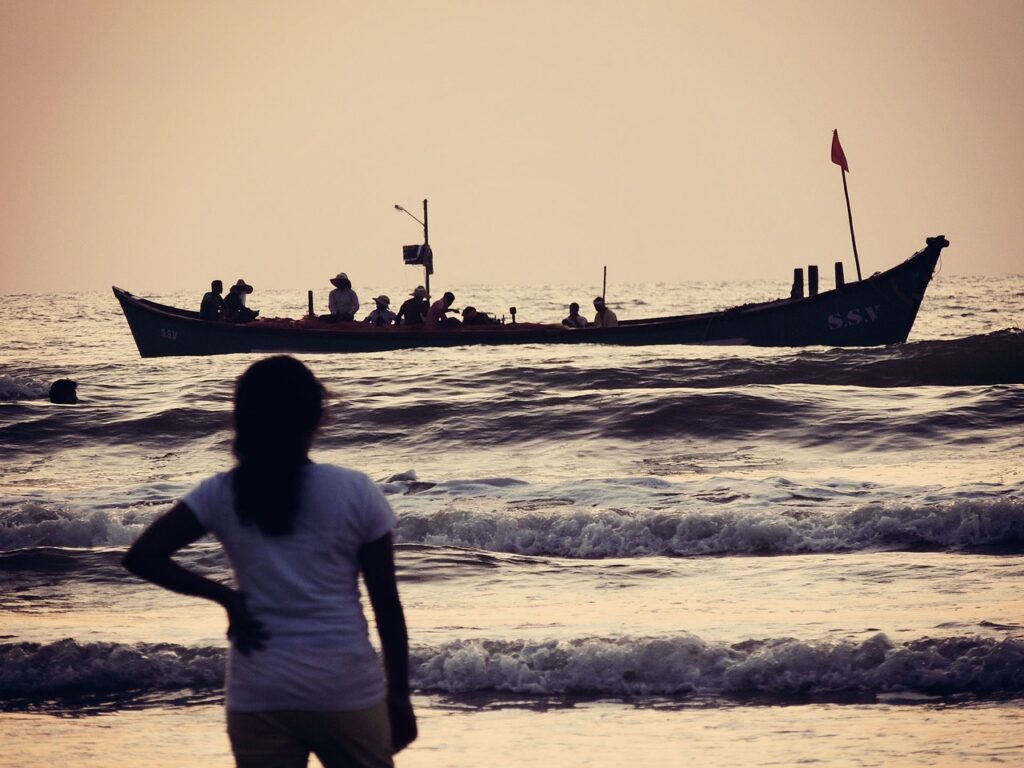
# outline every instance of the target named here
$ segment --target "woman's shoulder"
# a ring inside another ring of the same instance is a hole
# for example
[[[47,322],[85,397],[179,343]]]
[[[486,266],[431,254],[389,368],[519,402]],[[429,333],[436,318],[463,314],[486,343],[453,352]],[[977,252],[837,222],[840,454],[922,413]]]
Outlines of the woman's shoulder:
[[[233,507],[233,495],[232,470],[227,470],[207,477],[196,484],[182,499],[204,526],[210,529],[216,519],[225,511],[230,511]]]
[[[394,524],[393,513],[374,481],[363,472],[331,464],[310,464],[307,469],[309,509],[313,510],[312,525],[322,530],[330,525],[329,520],[343,521],[348,532],[354,524],[358,531],[371,530],[368,538],[361,533],[356,534],[362,540],[368,541],[379,537],[380,520],[385,520],[388,530]]]
[[[232,483],[233,469],[229,469],[208,476],[200,480],[193,486],[193,490],[204,489],[208,491],[213,490],[219,490],[231,487]]]

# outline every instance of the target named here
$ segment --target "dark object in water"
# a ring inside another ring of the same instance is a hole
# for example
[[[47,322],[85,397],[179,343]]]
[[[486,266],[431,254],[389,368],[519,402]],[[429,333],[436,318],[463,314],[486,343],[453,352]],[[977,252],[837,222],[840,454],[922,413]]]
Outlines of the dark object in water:
[[[902,343],[907,339],[942,250],[950,244],[942,235],[927,239],[927,246],[894,268],[813,296],[755,303],[709,313],[620,321],[616,328],[568,328],[559,324],[520,323],[435,329],[417,325],[375,327],[364,323],[325,324],[317,320],[263,320],[239,325],[201,321],[196,312],[166,306],[138,298],[118,287],[113,288],[142,357],[270,352],[324,353],[375,352],[414,348],[520,344],[574,344],[651,345],[680,344],[855,347]]]
[[[77,382],[66,378],[55,380],[51,386],[49,392],[49,399],[51,403],[60,404],[76,404],[79,402],[77,396]]]

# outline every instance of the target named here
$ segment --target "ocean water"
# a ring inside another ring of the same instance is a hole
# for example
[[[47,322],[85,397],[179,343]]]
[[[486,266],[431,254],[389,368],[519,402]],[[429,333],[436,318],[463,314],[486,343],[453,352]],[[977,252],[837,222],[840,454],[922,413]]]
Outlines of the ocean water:
[[[870,349],[699,347],[456,348],[359,355],[302,356],[331,391],[331,413],[314,449],[314,459],[356,466],[378,481],[398,513],[398,567],[412,642],[412,675],[422,737],[396,761],[401,768],[434,766],[973,765],[1024,764],[1024,278],[939,276],[932,283],[908,344]],[[231,464],[229,423],[232,382],[257,355],[141,360],[113,295],[4,296],[0,315],[0,766],[230,766],[220,700],[226,642],[220,609],[139,583],[119,567],[119,555],[143,527],[200,479]],[[764,282],[612,285],[608,303],[624,318],[698,311],[784,295],[788,286]],[[596,289],[454,287],[457,303],[529,321],[558,321],[571,299],[587,306]],[[306,292],[261,290],[249,298],[267,316],[301,316]],[[228,574],[215,543],[202,541],[181,556],[188,565],[219,578]],[[65,376],[80,382],[78,406],[51,405],[45,397],[49,382]],[[124,287],[164,303],[192,306],[202,294],[147,294],[142,286]],[[74,317],[56,318],[40,306],[75,307]],[[365,298],[395,286],[356,287]]]

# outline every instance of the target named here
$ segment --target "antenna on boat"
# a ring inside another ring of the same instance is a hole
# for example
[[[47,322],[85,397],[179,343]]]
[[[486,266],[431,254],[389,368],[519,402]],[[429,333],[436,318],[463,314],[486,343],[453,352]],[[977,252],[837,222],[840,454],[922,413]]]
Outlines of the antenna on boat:
[[[423,217],[422,221],[401,205],[395,204],[394,208],[399,211],[404,212],[422,226],[424,231],[424,241],[422,245],[403,246],[403,261],[408,265],[423,265],[425,272],[425,281],[424,286],[426,290],[428,301],[430,296],[430,276],[433,272],[432,250],[429,245],[428,210],[428,199],[423,199]]]

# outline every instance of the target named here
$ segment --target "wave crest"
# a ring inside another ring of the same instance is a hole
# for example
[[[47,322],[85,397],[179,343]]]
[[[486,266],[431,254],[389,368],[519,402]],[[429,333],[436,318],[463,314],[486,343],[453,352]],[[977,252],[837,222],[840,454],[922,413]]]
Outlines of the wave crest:
[[[818,642],[785,638],[759,639],[730,644],[704,641],[692,635],[658,638],[601,637],[540,641],[458,640],[440,646],[413,649],[411,661],[412,684],[418,690],[452,693],[503,692],[537,695],[587,694],[624,697],[690,695],[716,696],[755,695],[778,697],[847,693],[878,694],[903,691],[927,694],[1019,694],[1024,692],[1024,640],[973,637],[927,638],[896,644],[881,632],[862,641]],[[45,698],[56,696],[145,694],[156,691],[217,688],[223,685],[226,650],[213,647],[192,648],[170,644],[81,643],[67,638],[50,644],[24,643],[0,644],[0,692],[4,697]]]
[[[25,696],[40,697],[75,694],[119,693],[131,690],[170,690],[188,687],[208,687],[223,684],[225,651],[218,648],[188,648],[171,644],[145,644],[131,645],[107,642],[80,643],[71,638],[47,644],[27,643],[0,644],[0,693],[6,696]]]
[[[416,688],[449,692],[494,691],[535,694],[595,694],[621,696],[689,694],[790,696],[800,694],[915,692],[935,694],[966,693],[1020,693],[1024,687],[1024,641],[974,638],[927,639],[895,645],[882,633],[860,642],[807,642],[787,638],[749,641],[730,645],[705,642],[694,636],[649,639],[605,638],[541,642],[457,641],[438,649],[414,653],[414,677]]]
[[[677,555],[801,554],[874,549],[964,549],[980,547],[1020,547],[1024,542],[1024,499],[899,506],[867,505],[847,512],[828,514],[762,513],[727,510],[683,512],[633,512],[552,509],[523,512],[448,511],[428,514],[406,514],[401,517],[396,531],[398,542],[465,547],[516,554],[584,558]]]
[[[990,548],[1012,551],[1024,550],[1024,500],[1015,497],[993,500],[965,500],[942,504],[871,504],[840,512],[793,510],[712,509],[628,511],[573,507],[571,499],[559,506],[530,509],[407,511],[401,514],[394,534],[398,543],[472,548],[484,551],[575,558],[805,554],[873,550],[963,550]],[[89,548],[127,546],[154,514],[149,510],[93,510],[87,514],[30,503],[19,508],[0,512],[0,552],[51,547]]]
[[[48,399],[49,385],[30,379],[17,379],[7,375],[0,375],[0,401],[7,401],[33,399]]]

